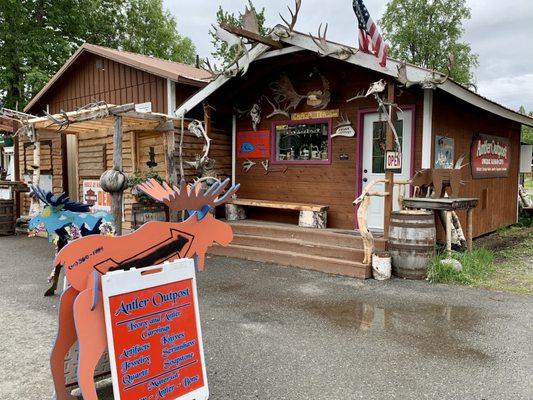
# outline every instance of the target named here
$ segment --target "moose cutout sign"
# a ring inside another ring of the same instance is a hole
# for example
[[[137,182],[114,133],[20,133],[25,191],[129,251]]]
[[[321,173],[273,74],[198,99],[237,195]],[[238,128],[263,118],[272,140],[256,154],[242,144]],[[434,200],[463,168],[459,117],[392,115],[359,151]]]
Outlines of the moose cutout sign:
[[[136,231],[128,235],[116,237],[92,236],[83,237],[69,244],[58,253],[54,261],[55,267],[64,268],[69,287],[62,293],[59,310],[59,325],[57,338],[52,350],[51,359],[51,366],[57,400],[75,399],[65,386],[64,365],[65,356],[77,339],[80,348],[78,362],[78,383],[85,400],[98,400],[93,378],[95,368],[107,345],[104,312],[101,287],[101,277],[110,271],[146,267],[183,258],[195,258],[199,272],[203,270],[206,252],[215,242],[225,247],[233,240],[233,232],[229,225],[216,219],[209,211],[217,206],[225,203],[238,189],[239,185],[233,185],[226,190],[229,184],[229,179],[214,184],[209,188],[204,188],[200,185],[189,185],[182,180],[179,187],[160,184],[153,179],[137,187],[156,200],[164,203],[173,211],[186,210],[189,214],[188,219],[181,223],[159,222],[155,221],[149,222]]]

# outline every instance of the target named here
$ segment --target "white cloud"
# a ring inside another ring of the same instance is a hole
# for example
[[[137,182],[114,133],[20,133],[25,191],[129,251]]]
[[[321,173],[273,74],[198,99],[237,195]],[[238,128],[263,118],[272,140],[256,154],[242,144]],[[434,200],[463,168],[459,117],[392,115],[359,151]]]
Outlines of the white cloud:
[[[508,107],[514,110],[518,110],[523,104],[528,112],[533,110],[533,73],[510,77],[504,77],[481,81],[478,84],[478,93]]]

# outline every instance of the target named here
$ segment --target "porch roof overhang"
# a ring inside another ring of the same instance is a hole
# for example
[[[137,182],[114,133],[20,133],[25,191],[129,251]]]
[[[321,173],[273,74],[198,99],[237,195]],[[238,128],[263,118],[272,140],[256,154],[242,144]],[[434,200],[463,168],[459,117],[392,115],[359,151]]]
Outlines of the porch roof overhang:
[[[122,117],[123,127],[123,131],[168,131],[174,129],[174,125],[179,119],[173,116],[159,113],[149,112],[139,112],[135,111],[135,105],[132,103],[123,105],[99,105],[85,109],[42,117],[31,118],[24,122],[23,127],[27,129],[32,128],[36,131],[41,130],[56,130],[60,133],[67,134],[75,134],[105,130],[114,130],[115,117],[119,116]]]
[[[448,79],[444,84],[438,86],[438,89],[477,107],[499,116],[533,128],[533,118],[519,113],[501,105],[479,94],[452,80]],[[257,44],[250,51],[248,55],[250,63],[273,57],[277,57],[294,52],[307,50],[320,54],[320,49],[312,36],[295,31],[290,37],[279,39],[286,46],[282,49],[272,49],[268,46],[263,44]],[[355,54],[344,60],[337,55],[327,55],[332,58],[375,71],[390,77],[396,78],[400,61],[388,58],[386,67],[380,66],[376,57],[353,48]],[[222,87],[235,76],[222,74],[202,89],[192,96],[175,111],[176,116],[183,116]],[[429,73],[436,72],[407,63],[406,69],[410,80],[417,81],[423,80]],[[243,65],[246,61],[246,55],[241,58],[238,64]],[[347,46],[329,41],[327,42],[333,46]]]

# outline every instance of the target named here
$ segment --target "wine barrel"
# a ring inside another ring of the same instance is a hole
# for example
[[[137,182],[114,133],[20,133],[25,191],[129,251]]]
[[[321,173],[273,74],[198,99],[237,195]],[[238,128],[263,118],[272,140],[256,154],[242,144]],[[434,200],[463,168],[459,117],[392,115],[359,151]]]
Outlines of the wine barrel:
[[[0,200],[0,236],[14,235],[15,231],[14,200]]]
[[[391,256],[393,274],[401,278],[414,279],[425,279],[429,262],[433,256],[435,251],[436,233],[434,216],[433,212],[414,210],[404,210],[392,212],[389,233],[389,252]]]

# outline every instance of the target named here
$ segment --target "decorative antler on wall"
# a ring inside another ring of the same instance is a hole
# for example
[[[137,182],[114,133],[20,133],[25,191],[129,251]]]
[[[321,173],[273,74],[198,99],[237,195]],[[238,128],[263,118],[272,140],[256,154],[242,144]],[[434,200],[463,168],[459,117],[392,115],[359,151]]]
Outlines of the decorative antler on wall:
[[[282,109],[282,108],[279,103],[280,102],[274,101],[274,102],[270,100],[267,96],[263,95],[263,96],[270,105],[272,108],[272,112],[265,117],[269,119],[276,115],[281,115],[289,119],[290,115],[290,114],[286,109]]]
[[[448,56],[447,73],[443,74],[432,72],[423,79],[419,81],[412,81],[408,79],[407,72],[407,66],[405,61],[401,62],[397,69],[398,73],[397,76],[397,80],[407,88],[411,86],[418,85],[425,89],[434,89],[438,86],[443,84],[449,79],[452,69],[454,65],[454,56],[450,53]]]
[[[335,56],[342,60],[346,60],[353,55],[357,53],[357,50],[345,46],[332,44],[327,41],[327,37],[328,23],[325,24],[324,32],[322,32],[322,23],[319,25],[317,38],[315,38],[310,32],[309,35],[320,50],[318,53],[320,57]]]
[[[315,108],[320,109],[326,108],[330,101],[331,95],[329,82],[325,77],[317,68],[309,75],[311,76],[315,74],[319,76],[322,84],[322,90],[311,91],[304,95],[298,93],[289,78],[285,73],[275,82],[271,84],[271,88],[274,94],[274,100],[278,106],[283,105],[282,112],[289,112],[289,110],[295,110],[301,102],[305,99],[307,100],[307,104]],[[271,104],[276,112],[276,107],[271,103]]]
[[[194,134],[198,138],[203,138],[205,142],[203,149],[203,153],[201,157],[197,158],[195,162],[185,162],[190,166],[198,169],[205,164],[208,159],[211,144],[211,140],[208,136],[202,122],[198,120],[194,120],[189,123],[188,128],[190,132]]]

